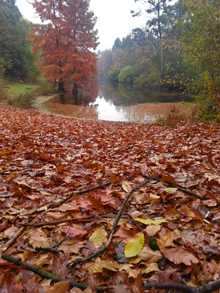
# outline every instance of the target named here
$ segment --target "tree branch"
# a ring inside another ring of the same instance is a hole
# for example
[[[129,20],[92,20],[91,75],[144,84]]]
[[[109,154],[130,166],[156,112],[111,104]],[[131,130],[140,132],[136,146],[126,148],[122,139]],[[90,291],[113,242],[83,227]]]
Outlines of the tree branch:
[[[166,183],[170,186],[177,188],[177,189],[182,191],[183,192],[187,194],[189,194],[201,200],[207,200],[207,198],[201,196],[186,189],[180,186],[167,181],[163,181]],[[150,174],[149,173],[150,178],[158,181],[161,181],[161,179],[157,177],[155,177]]]
[[[63,281],[67,281],[64,279],[62,279],[57,276],[46,271],[38,267],[32,265],[25,262],[20,259],[10,256],[12,255],[6,254],[4,255],[2,255],[2,259],[6,260],[15,264],[18,266],[22,266],[26,268],[26,269],[35,273],[42,277],[42,278],[54,280],[52,281],[56,283]],[[76,287],[82,290],[85,290],[88,286],[88,285],[72,281],[71,283],[70,281],[70,286],[71,288]],[[111,287],[101,286],[97,286],[96,289],[97,291],[101,292],[114,289]]]
[[[148,179],[142,183],[134,188],[129,192],[124,200],[118,213],[115,219],[112,230],[111,231],[107,241],[107,244],[102,247],[102,248],[98,250],[94,253],[89,256],[85,259],[77,259],[74,261],[68,264],[67,265],[67,266],[79,264],[84,263],[91,260],[91,259],[95,258],[100,255],[104,253],[111,242],[113,236],[116,230],[117,225],[119,220],[121,217],[127,202],[129,202],[128,201],[133,193],[134,192],[151,181]]]
[[[154,287],[157,291],[157,289],[168,290],[177,290],[184,293],[210,293],[220,289],[220,279],[214,281],[200,287],[195,287],[189,286],[185,284],[181,283],[148,283],[144,285],[145,290],[149,290]]]
[[[15,233],[9,240],[1,249],[2,252],[5,252],[16,240],[23,232],[26,228],[24,225],[22,228],[21,226],[17,232],[15,232]],[[31,220],[31,217],[29,217],[27,221],[28,222],[32,221]]]
[[[77,221],[85,221],[90,220],[96,217],[95,216],[94,214],[92,215],[91,215],[87,217],[79,218],[75,218],[63,219],[55,221],[49,222],[40,223],[26,224],[21,224],[21,226],[32,227],[36,227],[36,228],[45,226],[56,225],[63,223]]]
[[[69,196],[62,200],[56,203],[54,203],[48,206],[48,209],[53,208],[57,206],[59,206],[66,202],[67,201],[75,195],[78,195],[83,194],[95,189],[98,189],[104,186],[108,186],[112,183],[110,182],[102,182],[104,183],[88,188],[88,189],[72,192]]]

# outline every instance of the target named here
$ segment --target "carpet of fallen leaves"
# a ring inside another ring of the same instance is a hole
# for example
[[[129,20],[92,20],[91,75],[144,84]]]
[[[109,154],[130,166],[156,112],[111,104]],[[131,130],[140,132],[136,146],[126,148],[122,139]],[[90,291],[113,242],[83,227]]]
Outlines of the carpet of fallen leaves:
[[[1,254],[6,253],[45,270],[65,279],[86,284],[92,287],[99,285],[116,285],[114,292],[142,292],[142,284],[148,281],[159,282],[183,282],[192,286],[200,286],[220,278],[220,193],[220,124],[191,123],[181,124],[175,127],[166,127],[154,124],[146,125],[78,120],[44,115],[33,110],[23,110],[0,104],[0,197],[1,207],[0,238]],[[1,259],[0,264],[0,284],[1,292],[56,292],[51,281],[42,278],[32,272]],[[150,182],[133,193],[118,224],[116,232],[106,252],[102,255],[81,265],[65,266],[72,261],[89,256],[106,243],[115,218],[128,192],[149,177],[150,172],[154,176],[166,179],[205,198],[201,200],[168,185],[164,182],[151,179]],[[131,240],[137,238],[142,232],[144,236],[144,244],[138,256],[126,258],[124,254],[125,245]],[[74,195],[68,202],[49,209],[49,205],[67,197],[71,192],[88,188],[107,181],[112,183],[108,186],[79,195]],[[8,241],[24,223],[47,223],[59,220],[68,221],[40,227],[28,226],[12,246],[3,252]],[[56,253],[35,250],[36,247],[55,247]],[[73,288],[66,292],[81,292],[81,289]],[[144,220],[137,223],[137,217]]]

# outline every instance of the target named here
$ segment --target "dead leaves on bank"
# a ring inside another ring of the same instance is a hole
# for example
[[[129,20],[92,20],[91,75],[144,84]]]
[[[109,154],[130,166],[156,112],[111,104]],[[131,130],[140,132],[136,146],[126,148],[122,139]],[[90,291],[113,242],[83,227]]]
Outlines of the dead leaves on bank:
[[[200,286],[219,278],[220,270],[219,204],[220,178],[220,125],[188,124],[172,128],[155,125],[145,125],[74,120],[43,115],[32,111],[16,109],[1,104],[0,118],[0,198],[1,208],[0,237],[1,253],[8,247],[6,252],[31,264],[36,265],[64,279],[89,285],[86,292],[92,292],[96,286],[117,286],[116,292],[140,292],[142,284],[149,280],[153,282],[183,282],[192,286]],[[5,292],[66,292],[82,292],[77,288],[68,289],[68,282],[62,282],[56,285],[8,262],[0,260],[0,287]],[[84,259],[106,244],[116,216],[126,195],[136,186],[143,182],[150,174],[162,180],[152,180],[135,191],[126,206],[125,212],[118,222],[116,232],[106,252],[98,257],[82,264],[69,267],[65,266],[79,258]],[[75,192],[110,181],[111,185],[80,194]],[[168,183],[182,187],[201,196],[204,200],[184,192]],[[20,230],[20,235],[11,246],[7,246],[9,240]],[[35,249],[36,247],[51,248],[51,252]],[[71,198],[62,204],[61,202],[71,194]],[[48,209],[54,202],[58,204]],[[34,225],[20,226],[24,223]]]

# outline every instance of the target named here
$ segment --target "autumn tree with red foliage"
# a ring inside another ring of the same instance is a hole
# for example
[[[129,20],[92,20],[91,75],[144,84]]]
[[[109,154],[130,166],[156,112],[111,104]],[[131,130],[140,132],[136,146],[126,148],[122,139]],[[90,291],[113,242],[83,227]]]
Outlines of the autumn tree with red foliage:
[[[29,33],[29,41],[34,45],[33,52],[40,51],[41,55],[40,59],[41,63],[39,69],[50,82],[59,82],[59,91],[64,91],[64,86],[65,82],[74,82],[73,91],[77,91],[78,87],[84,84],[88,84],[92,76],[97,74],[97,68],[96,66],[97,58],[95,53],[90,50],[96,50],[97,44],[97,32],[94,28],[96,20],[93,12],[89,10],[89,0],[68,0],[64,1],[58,0],[45,0],[39,1],[35,0],[31,0],[31,2],[42,22],[42,24],[32,24],[33,33]]]

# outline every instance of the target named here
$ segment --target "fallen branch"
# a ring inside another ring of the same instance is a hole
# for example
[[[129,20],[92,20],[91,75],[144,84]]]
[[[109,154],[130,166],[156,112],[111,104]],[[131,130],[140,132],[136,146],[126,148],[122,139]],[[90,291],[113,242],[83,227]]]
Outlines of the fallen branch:
[[[19,237],[24,231],[26,228],[24,225],[22,228],[21,226],[17,232],[15,232],[15,233],[9,240],[1,249],[2,252],[5,252]],[[29,217],[27,221],[29,222],[31,221],[31,217]]]
[[[48,252],[55,254],[59,252],[56,250],[56,249],[48,247],[35,247],[35,251],[39,251]]]
[[[185,293],[210,293],[220,289],[220,279],[219,279],[215,281],[214,281],[200,287],[194,287],[186,285],[182,283],[148,283],[144,285],[145,290],[149,290],[154,287],[157,291],[157,289],[168,290],[176,290]]]
[[[129,192],[124,200],[120,209],[118,213],[116,218],[115,219],[112,230],[110,234],[107,242],[106,247],[108,247],[108,246],[111,242],[113,236],[116,230],[117,225],[120,219],[126,205],[126,204],[130,198],[133,193],[140,188],[150,182],[150,180],[148,179],[146,180],[142,183],[134,188]]]
[[[220,279],[217,280],[209,283],[200,287],[194,287],[181,283],[150,283],[144,284],[144,288],[145,290],[149,290],[154,287],[157,291],[157,289],[166,290],[177,290],[184,293],[211,293],[219,289],[220,289]],[[26,268],[26,269],[35,273],[42,277],[42,278],[54,280],[52,281],[56,283],[63,281],[67,281],[64,279],[62,279],[57,276],[46,271],[38,267],[29,264],[21,260],[11,256],[12,255],[4,254],[6,255],[2,255],[2,259],[6,260],[15,264],[18,266],[22,266]],[[71,283],[70,281],[70,288],[76,287],[82,290],[85,290],[88,286],[88,285],[72,281]],[[96,289],[98,292],[111,291],[115,289],[113,287],[103,286],[97,286]]]
[[[48,206],[48,209],[53,208],[57,206],[60,206],[61,205],[70,199],[75,195],[78,195],[86,193],[93,190],[98,189],[104,186],[108,186],[112,183],[110,182],[104,182],[104,183],[91,187],[90,188],[78,191],[72,192],[69,196],[62,200],[56,203],[54,203]]]
[[[143,186],[150,182],[150,180],[148,179],[134,188],[129,192],[124,200],[118,213],[117,214],[117,215],[114,222],[113,227],[108,238],[106,245],[105,245],[94,253],[89,256],[85,259],[76,259],[76,260],[72,262],[67,264],[67,266],[79,264],[84,263],[91,260],[91,259],[95,258],[100,255],[104,253],[111,242],[113,236],[116,230],[117,224],[121,217],[127,202],[129,202],[128,201],[133,193],[134,192]]]
[[[201,200],[207,200],[207,198],[201,196],[182,187],[180,186],[167,181],[163,181],[166,183],[170,186],[174,187],[183,192],[187,194],[189,194]],[[155,177],[150,174],[149,173],[150,178],[158,181],[161,181],[161,179],[157,177]]]
[[[79,218],[75,218],[63,219],[55,221],[49,222],[40,223],[26,224],[28,223],[21,224],[21,226],[32,227],[37,227],[35,228],[46,226],[57,225],[63,223],[71,222],[76,221],[85,221],[95,218],[94,214],[87,217]]]
[[[42,278],[54,280],[52,281],[56,283],[63,281],[67,281],[64,279],[62,279],[57,276],[46,271],[38,267],[32,265],[25,262],[20,259],[10,256],[12,255],[6,254],[4,255],[2,255],[2,259],[6,260],[15,264],[18,266],[22,266],[26,268],[26,269],[35,273],[42,277]],[[72,281],[71,283],[70,281],[70,288],[76,287],[82,290],[85,290],[88,286],[88,285]],[[97,286],[96,289],[97,291],[101,292],[114,289],[112,287],[102,286]]]

